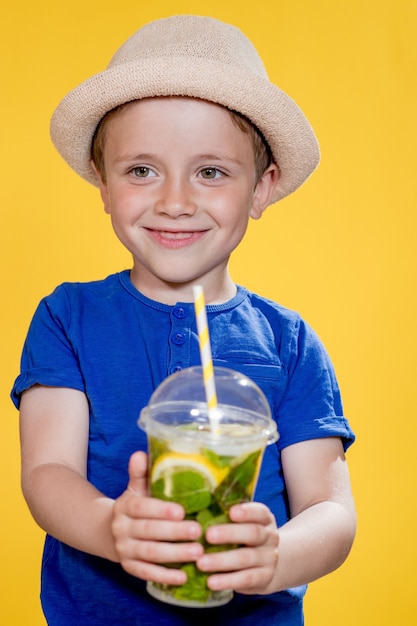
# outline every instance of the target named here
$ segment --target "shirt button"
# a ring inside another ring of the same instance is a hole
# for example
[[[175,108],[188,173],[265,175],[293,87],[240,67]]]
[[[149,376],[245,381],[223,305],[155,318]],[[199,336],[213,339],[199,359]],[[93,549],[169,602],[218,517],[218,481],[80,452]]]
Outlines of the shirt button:
[[[172,342],[176,344],[177,345],[182,345],[184,344],[186,340],[186,336],[185,334],[181,332],[176,332],[172,337]]]
[[[187,314],[186,310],[183,307],[177,306],[173,308],[173,315],[178,319],[183,319],[185,318]]]
[[[183,368],[181,364],[179,363],[177,363],[172,369],[172,373],[175,373],[181,371]]]

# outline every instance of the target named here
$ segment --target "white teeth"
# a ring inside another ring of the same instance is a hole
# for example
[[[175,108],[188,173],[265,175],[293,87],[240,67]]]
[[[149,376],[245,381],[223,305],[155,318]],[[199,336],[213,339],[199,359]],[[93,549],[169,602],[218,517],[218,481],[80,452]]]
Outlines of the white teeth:
[[[174,240],[181,239],[186,239],[191,238],[192,234],[193,233],[187,232],[174,232],[160,231],[160,234],[162,238]]]

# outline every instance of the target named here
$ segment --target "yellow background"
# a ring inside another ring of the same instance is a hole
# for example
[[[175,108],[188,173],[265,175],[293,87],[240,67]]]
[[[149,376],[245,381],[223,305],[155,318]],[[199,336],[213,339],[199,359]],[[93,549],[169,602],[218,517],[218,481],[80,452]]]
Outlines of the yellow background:
[[[1,521],[0,622],[8,626],[37,626],[44,623],[38,603],[38,583],[43,533],[33,524],[19,491],[18,415],[8,398],[27,327],[39,299],[64,280],[91,280],[129,266],[129,258],[114,236],[95,190],[72,173],[53,149],[48,136],[49,117],[60,98],[85,78],[104,68],[114,50],[143,23],[172,13],[206,13],[237,25],[253,40],[265,62],[272,80],[293,96],[309,117],[320,139],[323,160],[318,171],[302,189],[267,212],[260,222],[254,222],[231,264],[235,280],[300,312],[321,335],[335,364],[343,393],[345,409],[358,438],[348,455],[359,516],[358,537],[348,562],[335,573],[311,585],[306,603],[307,626],[347,625],[410,626],[417,624],[416,589],[416,479],[415,446],[417,440],[416,391],[416,132],[417,6],[414,0],[284,0],[248,2],[230,0],[158,2],[75,0],[65,3],[50,0],[4,2],[1,18],[0,142],[1,210],[0,244],[1,264],[0,398],[2,423],[1,450]]]

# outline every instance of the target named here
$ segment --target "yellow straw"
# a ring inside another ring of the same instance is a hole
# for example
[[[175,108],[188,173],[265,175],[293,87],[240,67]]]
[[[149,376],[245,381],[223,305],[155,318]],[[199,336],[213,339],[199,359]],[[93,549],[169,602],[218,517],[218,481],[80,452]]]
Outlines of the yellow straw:
[[[194,294],[194,302],[199,342],[206,398],[209,410],[209,416],[213,416],[213,411],[217,406],[217,399],[212,358],[211,348],[205,304],[204,292],[201,286],[198,285],[193,288]],[[211,421],[212,429],[214,424]]]

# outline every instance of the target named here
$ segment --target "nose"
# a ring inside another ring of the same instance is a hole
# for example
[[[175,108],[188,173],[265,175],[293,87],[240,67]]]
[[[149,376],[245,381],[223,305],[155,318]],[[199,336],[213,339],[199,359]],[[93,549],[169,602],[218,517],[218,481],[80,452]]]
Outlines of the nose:
[[[158,213],[167,215],[174,219],[183,216],[189,216],[194,214],[197,209],[197,204],[193,196],[191,185],[185,180],[179,177],[174,179],[166,179],[160,189],[159,197],[155,205],[155,209]]]

